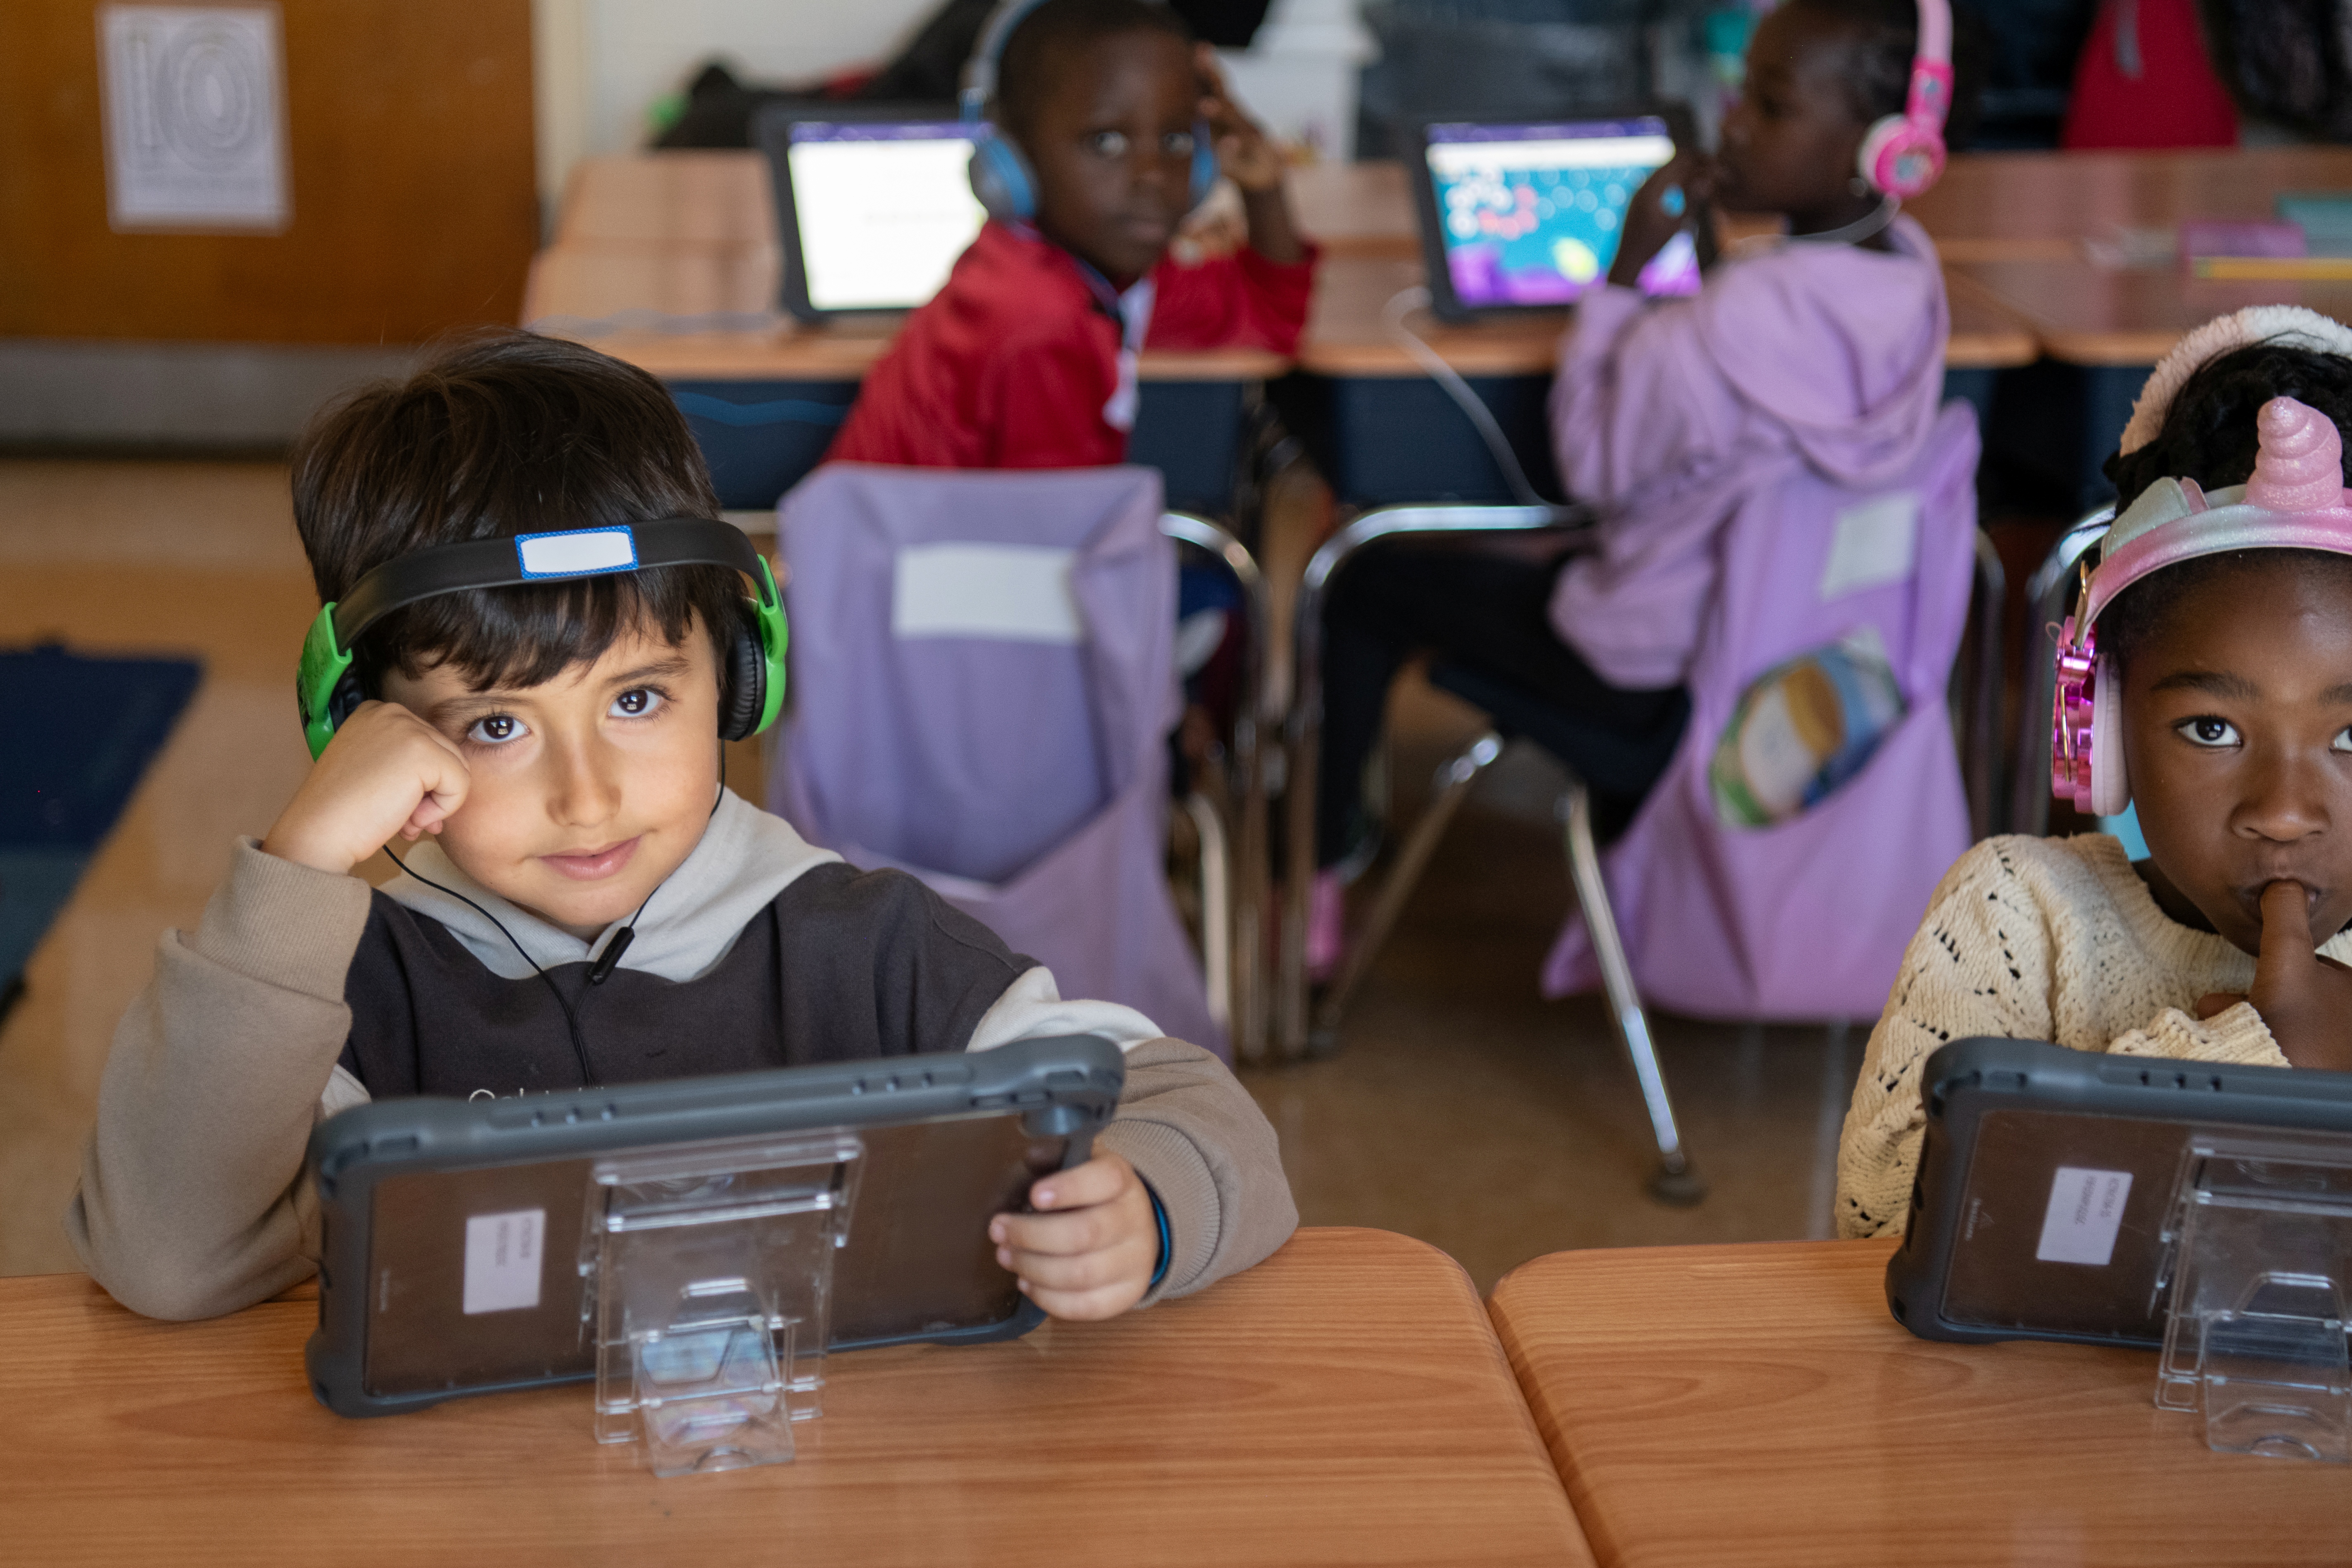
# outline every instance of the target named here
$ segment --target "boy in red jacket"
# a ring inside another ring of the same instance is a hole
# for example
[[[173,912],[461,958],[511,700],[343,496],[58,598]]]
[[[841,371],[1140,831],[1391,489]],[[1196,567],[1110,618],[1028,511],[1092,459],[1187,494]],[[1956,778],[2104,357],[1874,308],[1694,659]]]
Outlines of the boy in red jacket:
[[[1294,349],[1307,310],[1314,254],[1292,226],[1278,153],[1229,100],[1211,49],[1194,44],[1172,10],[1147,0],[1046,0],[1016,25],[1003,52],[994,119],[998,134],[1016,143],[1035,173],[1035,218],[990,221],[959,260],[941,293],[911,315],[894,345],[875,366],[827,460],[967,468],[1058,468],[1122,462],[1136,407],[1139,350],[1256,346],[1286,354]],[[1196,124],[1209,128],[1221,170],[1241,189],[1249,240],[1238,253],[1185,267],[1165,254],[1190,205]]]

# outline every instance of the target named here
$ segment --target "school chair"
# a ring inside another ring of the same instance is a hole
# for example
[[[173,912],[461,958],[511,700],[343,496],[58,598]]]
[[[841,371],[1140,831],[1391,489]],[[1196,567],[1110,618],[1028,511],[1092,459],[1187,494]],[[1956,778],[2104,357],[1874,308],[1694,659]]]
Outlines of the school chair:
[[[1310,1019],[1303,955],[1320,703],[1320,621],[1330,576],[1350,553],[1378,538],[1570,529],[1588,515],[1559,508],[1393,508],[1363,514],[1310,563],[1297,615],[1298,690],[1289,733],[1290,847],[1278,1004],[1284,1041],[1308,1054],[1328,1053],[1346,1008],[1466,790],[1514,737],[1531,739],[1570,764],[1571,782],[1559,805],[1578,907],[1545,967],[1545,992],[1557,996],[1600,983],[1643,1089],[1660,1157],[1651,1191],[1664,1201],[1694,1202],[1705,1189],[1689,1169],[1642,1005],[1645,994],[1701,1016],[1805,1018],[1875,1014],[1933,884],[1969,841],[1972,822],[1950,705],[1965,622],[1974,622],[1975,656],[1960,686],[1968,735],[1996,735],[2000,681],[1999,560],[1974,524],[1975,420],[1964,404],[1948,408],[1911,471],[1870,492],[1851,491],[1804,472],[1743,503],[1722,541],[1721,597],[1691,661],[1692,715],[1662,776],[1655,759],[1616,755],[1539,700],[1485,673],[1433,664],[1431,681],[1483,710],[1496,725],[1440,771],[1438,796],[1403,842],[1360,936]],[[1868,626],[1903,701],[1857,773],[1792,816],[1763,826],[1728,827],[1719,820],[1710,768],[1745,696],[1766,676]],[[1593,842],[1591,795],[1602,769],[1656,781],[1628,832],[1603,856]],[[1980,795],[1989,812],[1997,774],[1983,773]]]
[[[2047,835],[2053,795],[2050,752],[2054,724],[2055,674],[2053,632],[2072,610],[2081,585],[2082,569],[2114,521],[2116,510],[2112,502],[2090,510],[2064,531],[2027,582],[2027,620],[2021,652],[2021,700],[2008,831],[2036,837]]]
[[[1236,1016],[1234,959],[1262,928],[1238,916],[1231,824],[1207,790],[1179,803],[1196,840],[1203,951],[1194,955],[1165,874],[1171,801],[1169,736],[1181,710],[1175,668],[1177,549],[1194,548],[1234,573],[1253,632],[1262,632],[1262,584],[1248,551],[1210,520],[1165,511],[1157,470],[1137,467],[1043,472],[970,472],[835,463],[819,468],[779,502],[779,539],[792,630],[792,712],[776,742],[769,804],[812,839],[860,866],[902,868],[1054,972],[1063,994],[1131,1005],[1170,1033],[1224,1054]],[[1258,767],[1249,710],[1234,736],[1232,794],[1246,801]]]
[[[1537,702],[1443,664],[1432,666],[1431,681],[1487,711],[1496,724],[1439,770],[1439,791],[1402,845],[1366,923],[1310,1017],[1305,963],[1307,890],[1314,873],[1315,817],[1320,740],[1322,617],[1333,574],[1360,550],[1379,541],[1544,534],[1570,538],[1592,521],[1589,510],[1572,506],[1404,505],[1368,510],[1324,543],[1309,561],[1294,604],[1294,689],[1286,727],[1286,858],[1276,991],[1276,1037],[1286,1055],[1324,1057],[1336,1052],[1339,1021],[1470,787],[1517,733],[1535,740],[1568,765],[1559,723]],[[1613,1024],[1633,1068],[1656,1142],[1659,1161],[1649,1189],[1663,1201],[1685,1205],[1700,1201],[1706,1188],[1686,1155],[1630,964],[1623,952],[1592,829],[1590,785],[1572,767],[1559,804],[1564,847],[1579,906],[1589,914]]]

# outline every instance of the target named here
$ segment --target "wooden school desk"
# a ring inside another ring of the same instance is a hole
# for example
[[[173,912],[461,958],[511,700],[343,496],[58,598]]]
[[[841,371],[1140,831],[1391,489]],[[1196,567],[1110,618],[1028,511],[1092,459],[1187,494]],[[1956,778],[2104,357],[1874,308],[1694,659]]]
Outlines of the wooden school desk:
[[[1614,1568],[1731,1563],[1811,1568],[2014,1564],[2283,1568],[2352,1562],[2352,1468],[2207,1451],[2199,1417],[2154,1409],[2154,1352],[2030,1342],[1966,1348],[1916,1340],[1889,1319],[1881,1288],[1889,1241],[1664,1247],[1556,1254],[1522,1267],[1496,1287],[1489,1309],[1601,1563]]]
[[[1990,153],[1956,155],[1935,187],[1906,208],[1928,229],[1947,262],[2081,259],[2084,241],[2113,243],[2122,228],[2169,228],[2189,218],[2246,221],[2274,221],[2276,198],[2281,193],[2352,189],[2352,148],[2296,146],[2199,152]]]
[[[664,378],[695,426],[727,507],[765,510],[822,458],[867,369],[887,346],[898,322],[883,317],[810,329],[777,313],[782,265],[769,168],[759,152],[663,153],[583,160],[571,177],[552,243],[534,259],[523,308],[526,326],[585,342]],[[1243,412],[1254,386],[1287,367],[1279,355],[1246,349],[1142,356],[1142,398],[1130,457],[1166,473],[1171,503],[1220,514],[1231,510]]]
[[[791,1466],[657,1481],[632,1447],[599,1447],[590,1437],[589,1384],[459,1401],[414,1415],[347,1422],[314,1404],[299,1356],[316,1307],[286,1300],[210,1323],[172,1326],[133,1318],[78,1275],[0,1280],[0,1551],[13,1563],[573,1563],[1013,1564],[1590,1564],[1591,1559],[1466,1276],[1433,1248],[1382,1231],[1304,1230],[1271,1260],[1199,1296],[1100,1325],[1050,1324],[1008,1345],[859,1352],[831,1364],[825,1406]]]

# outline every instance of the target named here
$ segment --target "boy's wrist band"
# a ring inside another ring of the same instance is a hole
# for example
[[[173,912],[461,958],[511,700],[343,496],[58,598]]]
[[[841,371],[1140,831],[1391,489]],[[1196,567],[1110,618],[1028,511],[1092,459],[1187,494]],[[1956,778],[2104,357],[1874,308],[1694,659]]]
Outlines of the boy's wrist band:
[[[1158,1235],[1159,1246],[1158,1261],[1147,1289],[1156,1289],[1166,1277],[1172,1257],[1172,1242],[1171,1230],[1165,1208],[1148,1181],[1143,1181],[1145,1189],[1151,1205]]]

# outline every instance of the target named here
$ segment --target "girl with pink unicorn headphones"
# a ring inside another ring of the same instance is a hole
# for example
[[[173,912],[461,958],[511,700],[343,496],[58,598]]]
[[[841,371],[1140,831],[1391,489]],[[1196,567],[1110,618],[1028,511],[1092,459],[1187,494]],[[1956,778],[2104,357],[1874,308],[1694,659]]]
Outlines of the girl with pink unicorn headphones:
[[[1836,1215],[1843,1236],[1896,1235],[1904,1228],[1923,1128],[1919,1071],[1937,1047],[1974,1035],[2042,1039],[2085,1051],[2283,1067],[2352,1069],[2352,492],[2346,489],[2342,427],[2352,416],[2352,330],[2299,307],[2258,307],[2209,323],[2186,338],[2152,374],[2110,467],[2122,508],[2060,638],[2052,765],[2057,795],[2102,816],[2134,805],[2150,854],[2136,864],[2112,836],[1989,838],[1961,857],[1938,888],[1871,1038],[1840,1146]]]

